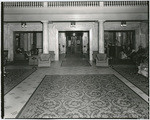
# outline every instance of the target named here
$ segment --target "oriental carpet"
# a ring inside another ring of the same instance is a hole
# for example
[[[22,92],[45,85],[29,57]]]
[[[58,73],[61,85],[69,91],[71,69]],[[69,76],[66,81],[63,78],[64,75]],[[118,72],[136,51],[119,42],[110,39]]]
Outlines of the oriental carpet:
[[[146,102],[134,92],[114,75],[112,74],[91,74],[89,75],[51,75],[45,76],[40,84],[30,98],[26,104],[18,114],[17,118],[129,118],[148,119],[148,103]]]

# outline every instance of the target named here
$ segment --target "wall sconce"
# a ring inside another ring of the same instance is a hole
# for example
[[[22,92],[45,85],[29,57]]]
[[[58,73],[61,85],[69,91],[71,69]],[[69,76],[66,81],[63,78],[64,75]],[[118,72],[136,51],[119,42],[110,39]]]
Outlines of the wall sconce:
[[[121,23],[121,27],[126,27],[127,26],[125,21],[122,21]]]
[[[75,22],[71,22],[71,27],[75,27],[76,23]]]
[[[22,28],[26,28],[27,26],[26,22],[22,22],[21,25]]]

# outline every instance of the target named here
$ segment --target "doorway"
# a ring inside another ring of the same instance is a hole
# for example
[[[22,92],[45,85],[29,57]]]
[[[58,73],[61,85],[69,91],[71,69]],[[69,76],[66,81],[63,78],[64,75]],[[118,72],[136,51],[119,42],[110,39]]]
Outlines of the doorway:
[[[109,57],[117,59],[120,59],[121,55],[120,57],[120,54],[122,51],[126,53],[130,50],[135,49],[135,31],[133,30],[127,30],[117,31],[113,30],[111,31],[106,31],[104,32],[105,46],[105,50],[107,51],[105,51]]]
[[[83,32],[66,32],[66,54],[82,54],[83,53],[82,48],[82,40]]]
[[[59,32],[59,54],[60,52],[59,57],[61,62],[62,60],[62,62],[61,66],[64,67],[69,67],[86,66],[90,66],[89,61],[89,32],[87,31],[62,31],[64,32]]]
[[[15,31],[14,34],[14,61],[23,60],[23,61],[26,60],[27,55],[26,57],[26,55],[30,53],[32,55],[38,55],[39,52],[42,51],[42,37],[43,39],[42,34],[43,36],[42,31],[20,31],[22,32],[18,31]]]
[[[87,31],[60,31],[59,34],[59,54],[61,59],[61,56],[66,56],[68,59],[69,57],[76,58],[84,58],[89,59],[89,32]]]

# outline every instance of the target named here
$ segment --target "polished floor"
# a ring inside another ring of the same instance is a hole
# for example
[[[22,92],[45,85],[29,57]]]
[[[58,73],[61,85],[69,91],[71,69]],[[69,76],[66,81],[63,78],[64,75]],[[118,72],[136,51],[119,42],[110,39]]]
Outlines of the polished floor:
[[[19,112],[29,99],[40,83],[46,74],[47,75],[53,75],[57,74],[58,75],[63,75],[88,74],[113,74],[117,77],[122,81],[134,91],[142,98],[147,102],[148,102],[148,96],[143,92],[135,86],[122,76],[110,67],[106,68],[104,68],[96,67],[95,64],[90,65],[92,66],[82,67],[61,67],[61,62],[52,62],[50,68],[37,68],[37,70],[23,81],[14,88],[4,96],[4,118],[15,118],[18,114]],[[10,67],[8,68],[13,68],[14,66],[8,66]],[[14,67],[23,67],[21,66],[16,66]],[[25,65],[24,67],[26,67]]]

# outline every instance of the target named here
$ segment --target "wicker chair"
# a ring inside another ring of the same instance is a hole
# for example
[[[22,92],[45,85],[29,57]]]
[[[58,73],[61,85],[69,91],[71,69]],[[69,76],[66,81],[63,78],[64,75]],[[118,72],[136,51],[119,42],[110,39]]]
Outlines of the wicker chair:
[[[107,55],[103,53],[100,53],[96,55],[96,66],[103,66],[108,67],[109,65],[108,64],[108,60]]]
[[[38,67],[50,67],[51,63],[50,56],[50,54],[39,54],[38,61]]]

